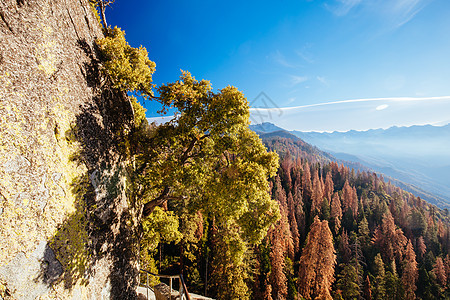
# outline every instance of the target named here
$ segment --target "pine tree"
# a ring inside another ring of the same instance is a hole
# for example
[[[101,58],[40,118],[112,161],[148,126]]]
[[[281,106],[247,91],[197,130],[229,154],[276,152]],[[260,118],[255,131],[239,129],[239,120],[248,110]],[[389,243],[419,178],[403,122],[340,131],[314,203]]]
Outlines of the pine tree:
[[[447,254],[447,255],[444,261],[444,265],[446,273],[446,277],[448,281],[450,277],[450,254]]]
[[[276,225],[270,233],[271,241],[271,248],[270,257],[271,267],[270,282],[272,289],[272,294],[274,299],[286,299],[287,291],[287,279],[284,272],[285,264],[285,258],[287,250],[285,242],[283,237],[284,235],[282,226],[279,220],[279,224]]]
[[[306,224],[306,218],[305,213],[303,207],[303,202],[302,197],[300,192],[296,192],[294,195],[295,211],[295,215],[297,222],[300,239],[304,239],[306,234],[305,232]]]
[[[342,190],[342,202],[343,212],[347,212],[348,209],[351,209],[352,205],[353,197],[353,191],[348,181],[347,179]]]
[[[304,171],[302,175],[302,186],[303,196],[307,198],[311,198],[312,192],[311,172],[308,162],[305,162]]]
[[[410,240],[409,239],[406,248],[405,257],[403,261],[403,269],[402,280],[404,291],[404,299],[415,299],[416,282],[418,277],[418,272],[416,260],[416,256],[415,254]]]
[[[343,263],[349,263],[351,259],[351,255],[352,255],[350,246],[349,239],[347,232],[344,230],[341,235],[340,239],[339,248],[339,253],[341,257]]]
[[[445,268],[444,263],[441,257],[437,257],[436,260],[433,270],[433,274],[434,273],[439,284],[444,288],[447,282],[447,277]]]
[[[293,242],[294,250],[295,253],[298,253],[300,249],[299,250],[300,245],[299,243],[300,239],[300,235],[298,230],[298,226],[295,214],[295,210],[296,211],[294,202],[293,197],[291,192],[289,192],[288,197],[288,215],[289,225],[291,232]]]
[[[352,264],[348,263],[348,264],[341,264],[342,271],[338,274],[337,278],[338,278],[336,286],[341,292],[342,297],[345,299],[356,299],[360,296],[359,287],[357,283],[357,278],[358,276],[357,271]]]
[[[426,252],[426,245],[423,237],[421,235],[417,240],[417,253],[418,253],[421,260]]]
[[[210,279],[210,284],[209,289],[218,299],[249,299],[249,290],[247,284],[250,272],[249,267],[249,261],[248,257],[249,253],[246,243],[239,237],[239,226],[230,222],[225,222],[218,217],[213,223],[211,235],[212,243],[212,255]]]
[[[383,261],[379,252],[375,257],[374,262],[374,270],[375,282],[373,288],[373,299],[385,299],[386,295],[385,284],[385,270]]]
[[[313,177],[312,193],[311,200],[311,216],[313,216],[320,213],[321,211],[323,199],[323,183],[321,178],[319,178],[318,171],[319,170],[315,169]]]
[[[334,268],[336,261],[336,257],[333,242],[332,234],[328,226],[328,221],[320,221],[318,217],[316,216],[312,225],[306,241],[306,245],[300,259],[299,282],[299,293],[304,297],[308,299],[332,299],[330,294],[331,286],[334,280]]]
[[[386,294],[389,298],[390,299],[401,300],[406,299],[408,298],[403,298],[401,294],[401,289],[402,285],[401,281],[398,276],[397,272],[390,270],[386,272],[385,278],[385,282]]]
[[[381,250],[381,254],[382,254],[386,261],[391,261],[394,259],[401,261],[407,241],[401,229],[396,227],[392,215],[389,210],[385,214],[382,221],[381,228],[376,228],[372,242]]]
[[[326,176],[324,187],[324,198],[325,196],[328,200],[330,204],[332,199],[331,197],[333,193],[334,189],[334,184],[332,178],[331,172],[328,172]]]
[[[364,214],[363,217],[359,223],[358,228],[358,236],[361,243],[363,249],[367,249],[368,245],[369,247],[370,237],[370,232],[367,219],[366,218]]]
[[[339,232],[341,225],[342,214],[341,205],[339,194],[335,192],[332,197],[331,207],[331,211],[330,215],[333,226],[334,232],[336,234]]]

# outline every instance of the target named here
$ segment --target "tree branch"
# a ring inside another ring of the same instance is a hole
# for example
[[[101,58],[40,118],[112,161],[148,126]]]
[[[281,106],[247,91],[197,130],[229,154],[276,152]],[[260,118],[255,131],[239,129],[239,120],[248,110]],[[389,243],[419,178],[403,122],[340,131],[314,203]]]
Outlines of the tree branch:
[[[143,216],[146,217],[150,215],[157,206],[160,206],[169,200],[180,200],[183,198],[181,197],[169,196],[170,191],[170,187],[166,186],[161,194],[156,198],[144,204],[143,212]]]
[[[106,6],[110,6],[110,4],[114,3],[115,0],[97,0],[97,2],[100,8],[101,16],[104,28],[105,29],[109,28],[108,27],[106,20],[105,11]]]
[[[194,147],[197,142],[206,138],[210,136],[209,134],[206,134],[199,138],[193,138],[190,144],[183,154],[180,160],[180,165],[184,165],[188,158],[193,157],[193,155],[190,155],[190,153]]]

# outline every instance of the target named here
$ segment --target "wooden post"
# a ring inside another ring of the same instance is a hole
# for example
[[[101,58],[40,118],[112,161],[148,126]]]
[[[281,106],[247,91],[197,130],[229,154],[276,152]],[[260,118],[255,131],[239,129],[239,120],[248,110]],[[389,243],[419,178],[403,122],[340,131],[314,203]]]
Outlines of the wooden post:
[[[147,295],[147,299],[149,299],[149,290],[148,292],[149,288],[149,275],[150,274],[146,273],[147,277],[146,278],[146,287]]]

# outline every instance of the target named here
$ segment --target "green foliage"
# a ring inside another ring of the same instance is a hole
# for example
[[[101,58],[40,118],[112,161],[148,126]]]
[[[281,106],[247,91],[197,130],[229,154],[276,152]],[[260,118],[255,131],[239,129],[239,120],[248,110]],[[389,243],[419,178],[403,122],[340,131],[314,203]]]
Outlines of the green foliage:
[[[267,152],[259,137],[248,128],[249,109],[247,100],[236,88],[228,86],[217,93],[212,93],[210,83],[204,80],[198,81],[187,72],[183,72],[179,81],[161,86],[158,90],[160,94],[159,98],[165,107],[173,107],[177,109],[176,117],[171,121],[155,128],[151,135],[150,146],[144,148],[137,158],[138,163],[142,168],[137,173],[137,180],[142,188],[140,198],[147,202],[144,212],[155,203],[159,204],[170,199],[178,203],[184,202],[190,211],[200,210],[206,214],[212,214],[234,222],[239,225],[241,237],[251,243],[259,242],[264,236],[268,228],[279,216],[277,205],[269,196],[267,178],[274,175],[277,169],[278,157],[275,153]],[[152,202],[153,197],[162,200]]]
[[[393,299],[402,299],[401,294],[402,296],[402,288],[400,279],[399,279],[397,274],[390,271],[387,271],[385,277],[386,296],[387,295],[388,295]]]
[[[145,218],[142,222],[143,230],[143,238],[141,242],[141,246],[145,249],[151,251],[155,250],[160,242],[168,243],[172,242],[177,243],[180,241],[182,236],[178,229],[179,225],[178,217],[169,211],[167,212],[158,206],[152,213],[149,217]]]
[[[171,212],[167,212],[158,206],[150,216],[142,220],[143,236],[140,246],[140,254],[141,268],[142,268],[156,274],[159,273],[156,264],[154,257],[157,247],[161,243],[172,243],[170,242],[178,243],[181,239],[182,235],[179,231],[179,222],[178,217]],[[150,276],[150,283],[153,285],[158,283],[158,278]]]
[[[113,87],[124,91],[133,92],[139,94],[145,98],[149,98],[153,97],[153,92],[152,75],[155,70],[155,63],[148,58],[148,52],[144,47],[134,48],[129,45],[125,39],[125,32],[116,26],[115,29],[107,28],[105,37],[96,41],[101,54],[102,66],[102,72],[110,78]]]
[[[215,220],[222,225],[214,226],[212,234],[212,255],[213,259],[211,265],[211,288],[218,299],[250,299],[250,292],[246,283],[249,279],[250,269],[249,250],[246,244],[239,235],[239,226],[230,222],[222,222],[225,220]]]
[[[132,105],[134,113],[134,121],[135,127],[139,128],[141,127],[147,122],[145,112],[146,114],[146,109],[140,104],[139,104],[137,100],[134,96],[130,96],[130,101]]]
[[[358,278],[358,274],[356,269],[352,264],[348,263],[349,264],[343,264],[341,272],[337,275],[338,280],[336,285],[338,290],[342,292],[341,296],[345,299],[356,299],[360,296],[359,287],[357,282]]]

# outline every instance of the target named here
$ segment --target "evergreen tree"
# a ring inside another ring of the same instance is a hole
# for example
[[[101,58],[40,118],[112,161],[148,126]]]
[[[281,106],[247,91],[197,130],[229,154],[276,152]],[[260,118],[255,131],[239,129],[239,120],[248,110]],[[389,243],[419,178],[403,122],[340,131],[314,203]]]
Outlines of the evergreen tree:
[[[333,224],[334,233],[337,234],[339,231],[341,226],[342,212],[341,207],[341,203],[339,195],[336,191],[332,197],[331,207],[331,211],[330,215],[331,219],[331,223]]]
[[[357,299],[360,295],[358,282],[358,273],[353,264],[351,263],[347,263],[340,266],[342,269],[338,276],[336,287],[341,291],[341,294],[344,299]]]
[[[239,226],[229,221],[225,222],[219,218],[214,218],[212,228],[212,257],[210,279],[210,284],[208,288],[209,293],[220,299],[250,299],[250,295],[247,283],[250,274],[249,251],[246,244],[239,236]]]
[[[418,253],[420,258],[424,258],[423,257],[426,252],[426,245],[423,237],[421,235],[417,240],[417,253]]]
[[[394,259],[401,261],[407,241],[406,237],[403,235],[403,231],[399,228],[397,228],[394,222],[394,219],[390,211],[387,211],[382,220],[381,228],[376,228],[373,239],[373,243],[380,249],[382,254],[386,261],[391,261]]]
[[[447,282],[447,276],[445,268],[443,261],[441,257],[437,257],[436,260],[433,270],[433,272],[436,278],[438,283],[444,288]]]
[[[326,197],[327,198],[329,203],[331,203],[331,198],[334,191],[334,184],[332,178],[331,172],[328,172],[326,176],[326,177],[324,185],[324,197]]]
[[[332,234],[328,226],[328,221],[322,221],[316,216],[312,225],[306,241],[306,245],[300,259],[299,282],[299,293],[304,297],[308,299],[332,299],[330,294],[331,286],[334,280],[334,268],[336,261],[335,251],[333,245]]]
[[[298,253],[300,249],[299,250],[300,244],[300,235],[298,230],[298,226],[295,214],[296,211],[294,202],[293,197],[291,192],[289,192],[288,197],[288,211],[289,229],[290,227],[293,242],[294,250],[295,253]]]
[[[374,262],[374,271],[375,281],[373,287],[373,299],[382,300],[380,299],[385,299],[386,295],[385,282],[385,269],[383,261],[379,252],[375,257]]]
[[[344,230],[341,235],[340,239],[339,250],[340,257],[342,261],[342,262],[346,264],[350,262],[352,255],[350,246],[349,239],[347,232]]]
[[[409,239],[406,248],[405,257],[403,261],[403,269],[402,280],[404,292],[404,299],[415,299],[416,282],[418,277],[418,272],[416,260],[416,256],[414,251],[410,240]]]
[[[367,219],[366,218],[364,214],[363,217],[359,223],[358,228],[358,237],[361,243],[363,250],[367,249],[370,245],[369,246],[370,238],[370,231]]]
[[[311,216],[314,216],[320,213],[321,211],[323,199],[323,183],[321,178],[319,177],[317,168],[315,169],[313,177],[312,193],[311,200]]]
[[[395,300],[408,299],[406,298],[401,297],[401,281],[398,276],[398,274],[394,271],[391,272],[390,270],[386,272],[385,278],[385,282],[386,294],[389,298],[390,299],[397,299]]]

